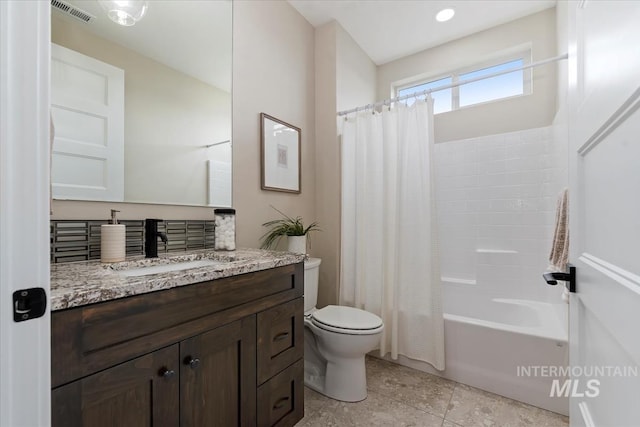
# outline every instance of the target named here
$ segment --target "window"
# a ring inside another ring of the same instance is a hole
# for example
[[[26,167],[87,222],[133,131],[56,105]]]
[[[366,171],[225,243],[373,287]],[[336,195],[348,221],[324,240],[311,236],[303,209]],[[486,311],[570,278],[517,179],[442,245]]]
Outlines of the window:
[[[431,94],[434,100],[434,113],[436,114],[478,104],[530,93],[530,70],[520,70],[447,89],[436,91]],[[529,62],[526,58],[531,54],[527,52],[487,64],[455,71],[450,73],[446,76],[419,82],[415,82],[397,88],[397,96],[406,95],[451,84],[455,82],[462,82],[493,74],[507,70],[522,67]],[[406,102],[410,105],[416,100],[409,98]]]
[[[459,86],[459,105],[462,107],[524,94],[524,71],[522,70],[485,79]],[[465,81],[511,69],[522,67],[524,64],[524,59],[519,59],[513,61],[459,75],[459,81]]]

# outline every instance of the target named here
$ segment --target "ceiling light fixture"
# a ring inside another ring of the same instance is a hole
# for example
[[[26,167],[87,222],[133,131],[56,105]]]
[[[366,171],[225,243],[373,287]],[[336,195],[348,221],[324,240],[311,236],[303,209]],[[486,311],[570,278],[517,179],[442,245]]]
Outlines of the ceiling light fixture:
[[[98,0],[98,1],[102,8],[106,11],[109,18],[118,24],[124,26],[132,26],[143,18],[148,8],[148,1],[144,0]]]
[[[452,19],[455,14],[455,10],[451,8],[445,8],[438,12],[436,16],[436,20],[439,22],[445,22],[451,19]]]

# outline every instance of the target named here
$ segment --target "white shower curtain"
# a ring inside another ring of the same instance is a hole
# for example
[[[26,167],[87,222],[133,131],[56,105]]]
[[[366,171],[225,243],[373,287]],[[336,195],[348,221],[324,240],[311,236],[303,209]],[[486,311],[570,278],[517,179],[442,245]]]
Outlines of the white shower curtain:
[[[438,250],[433,162],[433,100],[418,101],[409,107],[403,105],[378,113],[364,112],[343,121],[342,136],[342,206],[340,303],[375,313],[383,319],[385,326],[380,348],[382,356],[388,353],[395,359],[400,355],[427,362],[440,370],[444,369],[444,325],[440,289],[441,285]]]

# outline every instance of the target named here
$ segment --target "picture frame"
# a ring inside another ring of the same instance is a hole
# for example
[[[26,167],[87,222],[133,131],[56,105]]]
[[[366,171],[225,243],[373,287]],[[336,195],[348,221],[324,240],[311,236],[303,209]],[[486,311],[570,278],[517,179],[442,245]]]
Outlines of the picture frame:
[[[285,192],[301,194],[301,129],[265,113],[260,113],[261,129],[261,188],[264,190]]]

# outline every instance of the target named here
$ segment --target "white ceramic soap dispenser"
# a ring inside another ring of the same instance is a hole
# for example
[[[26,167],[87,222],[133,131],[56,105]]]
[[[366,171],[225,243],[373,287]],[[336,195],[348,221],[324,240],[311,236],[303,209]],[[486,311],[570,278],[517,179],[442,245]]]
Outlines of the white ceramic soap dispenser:
[[[119,224],[116,217],[118,210],[112,209],[110,223],[101,226],[101,262],[106,263],[120,262],[125,260],[126,246],[126,234],[125,225]]]

